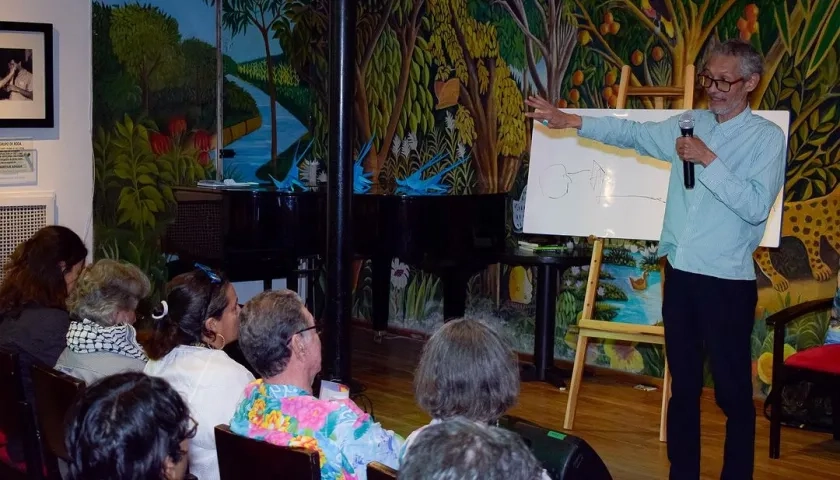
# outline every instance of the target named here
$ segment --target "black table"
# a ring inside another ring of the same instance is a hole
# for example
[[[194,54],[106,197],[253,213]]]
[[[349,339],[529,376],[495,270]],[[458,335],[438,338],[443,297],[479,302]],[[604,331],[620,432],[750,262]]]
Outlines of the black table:
[[[556,322],[556,299],[558,280],[569,267],[589,265],[591,260],[591,252],[584,249],[553,252],[549,251],[533,251],[516,248],[507,251],[499,261],[508,265],[537,266],[537,285],[534,342],[534,364],[523,366],[521,373],[521,381],[544,381],[560,388],[565,387],[565,379],[569,377],[571,372],[554,367],[554,349]]]

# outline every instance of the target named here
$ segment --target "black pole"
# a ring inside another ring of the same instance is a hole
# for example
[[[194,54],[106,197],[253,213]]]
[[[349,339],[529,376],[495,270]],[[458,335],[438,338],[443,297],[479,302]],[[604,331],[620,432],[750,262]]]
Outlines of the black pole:
[[[356,0],[331,0],[330,6],[329,89],[329,138],[327,250],[326,254],[327,272],[326,305],[327,340],[328,344],[323,361],[328,378],[349,385],[351,378],[350,352],[351,322],[351,266],[352,262],[351,235],[352,164],[353,100],[355,89],[353,70],[355,57]]]

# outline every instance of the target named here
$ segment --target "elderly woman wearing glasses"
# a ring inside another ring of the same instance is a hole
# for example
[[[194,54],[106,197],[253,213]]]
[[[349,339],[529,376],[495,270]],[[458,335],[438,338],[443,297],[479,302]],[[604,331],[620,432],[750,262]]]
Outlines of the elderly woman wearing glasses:
[[[219,274],[202,265],[196,265],[196,271],[176,276],[167,286],[165,299],[159,310],[151,316],[155,319],[153,335],[143,343],[149,360],[144,370],[147,374],[165,379],[180,393],[198,424],[197,433],[189,448],[190,472],[202,480],[218,480],[219,476],[214,433],[214,426],[229,422],[244,389],[255,378],[246,368],[229,357],[222,349],[239,337],[239,307],[237,294],[232,284]]]
[[[108,259],[102,259],[84,269],[77,280],[75,289],[71,293],[67,302],[70,313],[71,321],[66,337],[67,345],[55,365],[57,369],[89,383],[106,376],[126,371],[143,371],[147,358],[142,348],[137,341],[134,326],[136,309],[139,301],[149,295],[151,289],[148,277],[136,266]]]
[[[241,314],[242,323],[240,345],[245,357],[262,378],[247,386],[243,400],[236,410],[229,427],[237,434],[279,445],[305,448],[319,451],[322,478],[366,479],[366,464],[375,461],[397,468],[399,452],[402,438],[390,431],[384,429],[348,399],[335,400],[315,398],[312,393],[312,384],[321,367],[321,345],[314,319],[296,294],[290,291],[267,291],[259,294],[245,304]]]

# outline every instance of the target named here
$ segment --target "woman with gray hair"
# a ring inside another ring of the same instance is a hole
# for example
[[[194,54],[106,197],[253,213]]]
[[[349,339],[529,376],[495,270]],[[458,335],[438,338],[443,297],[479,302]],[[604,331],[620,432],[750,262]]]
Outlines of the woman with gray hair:
[[[151,288],[149,278],[136,266],[108,259],[102,259],[84,269],[67,301],[71,317],[71,323],[66,336],[67,346],[58,359],[55,368],[82,380],[89,384],[103,377],[127,371],[142,371],[148,359],[137,340],[133,325],[136,319],[135,310],[140,300],[149,295]]]
[[[494,422],[517,402],[520,382],[518,363],[516,355],[499,334],[487,324],[476,320],[463,318],[449,321],[433,334],[426,344],[414,378],[415,398],[419,406],[433,418],[430,426],[459,416],[476,422],[489,424]],[[406,440],[402,453],[403,456],[417,435],[427,426],[414,431]]]

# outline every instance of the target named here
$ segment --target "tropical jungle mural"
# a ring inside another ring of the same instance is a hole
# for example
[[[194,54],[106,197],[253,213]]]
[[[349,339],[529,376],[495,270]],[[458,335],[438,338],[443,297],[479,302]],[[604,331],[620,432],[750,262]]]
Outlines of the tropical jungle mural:
[[[840,254],[840,234],[836,204],[840,197],[838,37],[840,33],[840,0],[754,2],[746,0],[358,0],[355,109],[356,146],[363,170],[380,183],[404,178],[437,156],[448,154],[429,174],[454,166],[442,178],[450,193],[509,192],[512,205],[509,229],[511,244],[521,236],[521,206],[525,199],[531,124],[524,118],[524,97],[535,92],[562,107],[607,108],[615,107],[620,67],[631,64],[633,85],[683,85],[684,65],[701,63],[705,49],[713,43],[736,37],[752,43],[765,57],[765,75],[752,100],[753,108],[790,110],[791,120],[782,247],[755,252],[760,297],[753,338],[756,394],[765,395],[770,381],[772,336],[762,320],[783,307],[834,293]],[[94,55],[97,255],[130,259],[162,279],[165,273],[157,239],[171,212],[171,187],[214,174],[215,119],[212,14],[213,0],[155,1],[143,6],[116,1],[94,4]],[[298,167],[301,180],[326,181],[329,0],[224,0],[223,9],[225,71],[223,144],[237,154],[224,160],[224,176],[246,182],[285,177],[298,146],[313,144]],[[610,321],[655,324],[661,321],[661,289],[655,242],[609,241],[598,293],[597,317]],[[520,352],[533,352],[535,271],[519,265],[502,265],[483,272],[471,280],[468,314],[488,318],[507,330]],[[394,327],[428,333],[442,322],[442,291],[439,278],[393,259],[389,318]],[[573,327],[582,308],[587,268],[572,268],[562,277],[557,294],[556,358],[572,359],[576,340]],[[646,375],[662,376],[664,358],[659,347],[610,342],[590,344],[589,363]],[[825,341],[828,313],[805,318],[789,330],[787,354]],[[353,313],[360,319],[369,319],[371,308],[370,263],[357,263]],[[651,99],[631,99],[630,108],[653,108]],[[570,238],[562,242],[581,243],[586,239]]]

